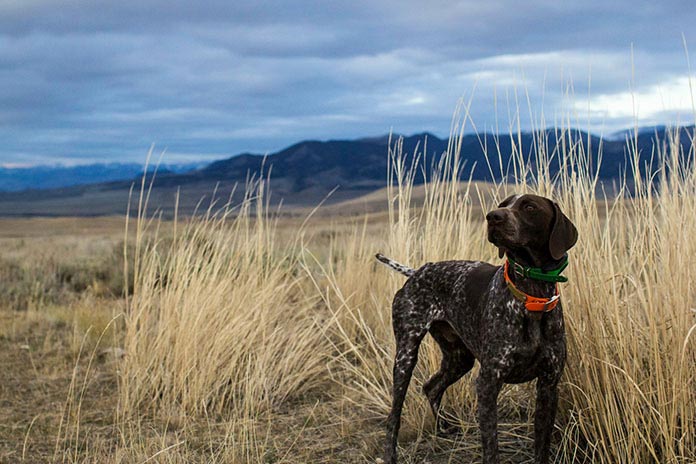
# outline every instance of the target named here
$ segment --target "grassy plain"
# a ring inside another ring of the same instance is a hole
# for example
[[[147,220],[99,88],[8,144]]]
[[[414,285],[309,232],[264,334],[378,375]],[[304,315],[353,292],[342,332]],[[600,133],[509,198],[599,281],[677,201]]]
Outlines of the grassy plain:
[[[673,139],[658,154],[664,161],[650,184],[634,177],[627,188],[607,200],[586,166],[582,145],[565,147],[531,167],[521,152],[516,159],[515,179],[507,184],[452,183],[461,173],[456,145],[443,160],[440,172],[427,186],[413,187],[410,167],[402,165],[397,145],[390,157],[392,178],[388,188],[360,202],[279,216],[264,207],[265,186],[261,181],[248,186],[248,200],[233,208],[211,209],[209,216],[161,222],[144,212],[135,212],[126,225],[124,218],[1,220],[0,356],[5,379],[0,385],[0,462],[110,462],[353,463],[374,462],[381,454],[384,418],[389,408],[393,351],[389,303],[403,279],[377,265],[372,257],[377,250],[411,265],[443,259],[480,259],[498,263],[495,249],[485,241],[482,213],[509,192],[533,192],[554,197],[579,228],[581,240],[571,253],[570,282],[563,289],[570,358],[561,385],[561,403],[554,443],[555,463],[696,463],[696,312],[696,169],[681,156],[663,156],[679,146]],[[471,374],[454,386],[445,398],[445,412],[462,426],[462,435],[451,440],[433,436],[434,421],[419,387],[439,365],[438,349],[427,341],[406,402],[400,444],[402,463],[476,462],[480,454]],[[501,451],[506,462],[532,462],[533,384],[506,387],[499,398]],[[543,166],[554,155],[564,160],[561,174],[551,177]]]

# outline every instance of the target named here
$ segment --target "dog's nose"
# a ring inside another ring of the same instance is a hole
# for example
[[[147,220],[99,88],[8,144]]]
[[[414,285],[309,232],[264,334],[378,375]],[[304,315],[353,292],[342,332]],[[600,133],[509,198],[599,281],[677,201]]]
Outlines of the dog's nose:
[[[491,212],[486,215],[486,219],[489,223],[489,224],[493,225],[502,223],[504,221],[505,215],[504,211],[498,209]]]

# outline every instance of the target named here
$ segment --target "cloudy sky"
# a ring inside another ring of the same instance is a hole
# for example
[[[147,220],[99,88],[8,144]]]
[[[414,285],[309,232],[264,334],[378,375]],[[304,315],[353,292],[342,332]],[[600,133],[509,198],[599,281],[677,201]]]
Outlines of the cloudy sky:
[[[0,165],[20,165],[114,161],[143,161],[151,143],[165,150],[168,163],[226,157],[242,152],[270,153],[302,139],[358,138],[390,132],[413,133],[427,130],[446,137],[458,99],[469,101],[475,129],[506,131],[519,120],[523,128],[553,124],[568,116],[574,124],[604,134],[633,125],[635,117],[640,125],[694,121],[689,83],[689,67],[683,37],[696,67],[696,9],[691,1],[581,1],[409,1],[356,0],[343,2],[324,0],[270,1],[210,0],[0,0]]]

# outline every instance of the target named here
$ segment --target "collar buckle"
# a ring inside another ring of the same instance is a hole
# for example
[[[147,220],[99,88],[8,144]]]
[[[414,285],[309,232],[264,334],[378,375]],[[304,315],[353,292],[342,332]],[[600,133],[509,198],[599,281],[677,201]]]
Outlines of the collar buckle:
[[[529,277],[528,272],[528,268],[526,268],[517,262],[511,261],[511,262],[513,268],[513,272],[519,276],[522,277]]]
[[[555,295],[548,299],[549,300],[545,303],[544,303],[542,312],[548,312],[552,311],[555,307],[556,305],[556,301],[560,299],[560,295],[561,294],[557,293]]]

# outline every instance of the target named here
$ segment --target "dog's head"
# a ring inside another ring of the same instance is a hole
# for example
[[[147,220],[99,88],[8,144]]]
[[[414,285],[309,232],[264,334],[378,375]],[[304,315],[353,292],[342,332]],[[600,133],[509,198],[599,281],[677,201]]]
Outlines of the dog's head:
[[[527,194],[510,196],[501,202],[496,209],[486,215],[488,240],[499,248],[499,257],[504,257],[506,252],[511,253],[517,258],[535,265],[542,266],[547,263],[561,259],[568,249],[574,246],[578,237],[577,231],[574,225],[562,212],[558,204],[547,198],[535,195]]]

